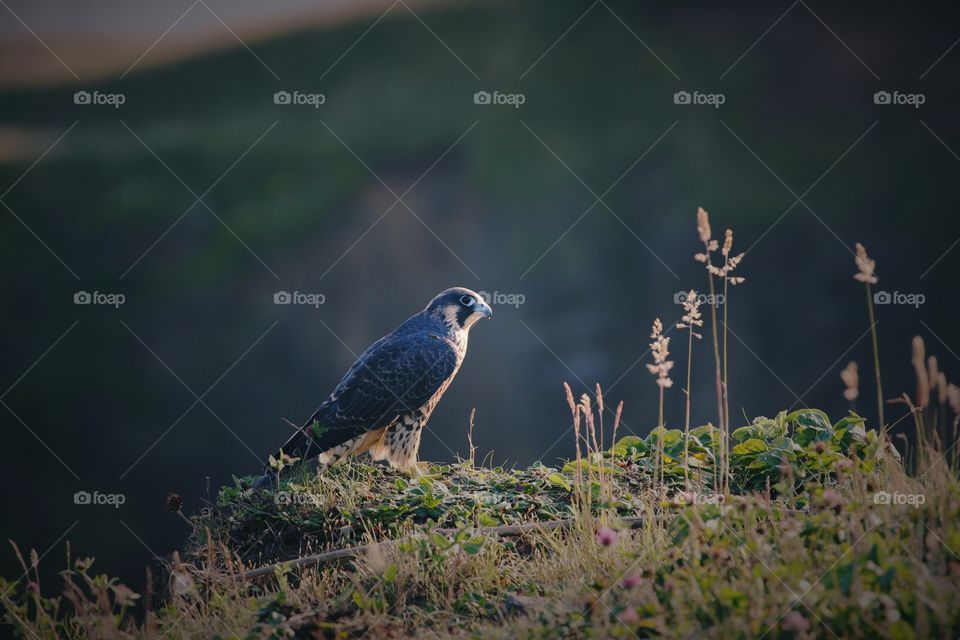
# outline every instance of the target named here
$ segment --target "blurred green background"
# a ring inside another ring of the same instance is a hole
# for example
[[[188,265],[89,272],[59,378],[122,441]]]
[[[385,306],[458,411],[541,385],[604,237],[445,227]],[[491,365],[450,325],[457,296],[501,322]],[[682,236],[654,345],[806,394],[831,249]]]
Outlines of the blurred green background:
[[[878,263],[879,290],[925,294],[924,305],[878,307],[887,397],[912,390],[909,338],[921,333],[952,380],[960,373],[960,333],[953,313],[960,231],[956,207],[960,170],[957,112],[958,14],[954,8],[872,3],[657,3],[500,0],[462,3],[244,3],[242,16],[228,2],[170,3],[127,25],[105,2],[74,19],[75,6],[54,2],[11,2],[0,14],[5,72],[0,87],[0,219],[3,313],[0,359],[7,507],[3,536],[50,553],[47,569],[61,569],[64,533],[77,554],[96,556],[100,567],[139,586],[152,554],[163,555],[182,545],[187,527],[163,508],[168,491],[184,495],[184,511],[194,513],[233,475],[251,474],[290,431],[282,417],[299,423],[324,399],[357,354],[449,285],[524,296],[522,306],[497,305],[494,321],[476,326],[465,365],[432,419],[420,454],[438,462],[465,455],[469,410],[477,408],[475,443],[498,463],[552,462],[573,452],[562,381],[582,392],[599,381],[612,401],[625,400],[624,431],[644,433],[656,422],[657,389],[643,364],[652,320],[677,321],[676,292],[705,286],[694,220],[697,205],[710,210],[715,236],[732,226],[747,280],[730,302],[731,413],[743,420],[805,403],[838,415],[847,410],[838,373],[850,358],[861,363],[861,410],[875,422],[864,291],[853,279],[852,244],[862,240]],[[714,421],[709,343],[695,345],[694,422]],[[76,491],[125,494],[121,508],[73,504]],[[273,304],[280,290],[323,293],[322,307]],[[77,291],[124,294],[121,307],[73,304]],[[121,107],[73,103],[77,90],[124,95]],[[924,94],[922,106],[874,104],[876,91]],[[274,104],[277,91],[324,94],[322,106]],[[724,94],[722,106],[674,104],[677,91]],[[684,395],[679,383],[667,394],[667,424],[682,425]],[[523,94],[523,105],[474,104],[477,91]],[[675,342],[676,380],[683,378],[686,345]],[[17,575],[13,554],[0,554],[3,575]],[[75,52],[60,63],[23,25],[51,48]]]

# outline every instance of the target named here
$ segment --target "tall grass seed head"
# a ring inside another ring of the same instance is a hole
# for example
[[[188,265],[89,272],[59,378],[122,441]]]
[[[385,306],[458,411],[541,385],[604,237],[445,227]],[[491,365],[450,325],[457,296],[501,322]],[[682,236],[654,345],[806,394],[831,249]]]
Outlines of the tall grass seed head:
[[[698,207],[697,214],[697,228],[700,240],[706,245],[707,245],[711,242],[712,232],[709,221],[709,213],[702,207]]]
[[[859,394],[859,381],[858,366],[855,361],[850,361],[840,375],[845,387],[843,395],[847,401],[852,402],[858,398]]]
[[[960,388],[955,384],[951,383],[947,385],[947,402],[951,409],[955,414],[960,415]]]
[[[928,406],[930,398],[930,382],[926,365],[926,359],[925,344],[923,338],[918,335],[913,338],[912,345],[912,356],[911,360],[915,370],[917,388],[915,402],[917,406]]]
[[[856,251],[855,262],[859,272],[853,275],[854,279],[869,284],[875,284],[878,280],[875,274],[875,268],[876,264],[874,260],[870,259],[864,246],[859,241],[856,245]]]
[[[703,326],[702,313],[698,310],[701,304],[696,291],[691,289],[687,294],[685,299],[682,304],[684,309],[684,314],[676,326],[680,329],[691,329],[692,335],[699,339],[703,337],[692,329]]]
[[[661,321],[658,317],[654,322],[652,327],[650,348],[654,363],[646,365],[650,373],[657,376],[656,383],[662,388],[670,388],[673,384],[668,375],[673,366],[673,362],[668,360],[669,352],[669,344],[670,338],[664,336],[662,332],[663,326]]]

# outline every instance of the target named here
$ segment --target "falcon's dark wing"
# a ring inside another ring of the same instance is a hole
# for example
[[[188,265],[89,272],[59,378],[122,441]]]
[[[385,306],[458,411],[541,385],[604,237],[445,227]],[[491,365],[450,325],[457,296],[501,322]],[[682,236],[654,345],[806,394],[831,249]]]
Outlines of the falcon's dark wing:
[[[361,434],[387,426],[401,414],[415,410],[427,403],[456,370],[458,356],[453,347],[436,333],[426,331],[396,336],[389,336],[371,346],[348,371],[330,396],[300,430],[283,447],[284,454],[307,459]]]

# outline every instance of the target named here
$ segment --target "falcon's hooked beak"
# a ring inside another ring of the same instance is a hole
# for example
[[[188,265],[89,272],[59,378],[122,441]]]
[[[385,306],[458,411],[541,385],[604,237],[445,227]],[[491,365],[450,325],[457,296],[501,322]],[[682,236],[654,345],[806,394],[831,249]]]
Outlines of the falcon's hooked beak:
[[[492,318],[493,312],[491,307],[484,300],[480,299],[478,304],[476,307],[476,312],[482,314],[484,317],[489,319]]]

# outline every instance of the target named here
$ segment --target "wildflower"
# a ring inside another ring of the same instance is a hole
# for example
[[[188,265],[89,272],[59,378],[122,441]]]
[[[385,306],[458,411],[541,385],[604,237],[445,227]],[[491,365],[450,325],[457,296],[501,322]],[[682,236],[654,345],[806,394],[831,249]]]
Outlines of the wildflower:
[[[876,264],[874,260],[870,259],[864,246],[859,241],[856,245],[856,253],[855,262],[859,272],[853,275],[854,279],[869,284],[876,284],[878,280],[875,274],[875,268]]]
[[[642,578],[635,574],[629,574],[624,576],[622,580],[622,586],[626,589],[631,589],[638,586],[642,583]]]
[[[808,619],[799,612],[794,610],[789,612],[781,621],[781,626],[784,631],[800,633],[804,633],[810,629],[811,625]]]
[[[629,607],[619,614],[618,618],[624,625],[631,626],[640,622],[640,617],[635,608]]]
[[[850,361],[840,375],[841,378],[846,387],[843,393],[844,398],[850,402],[854,402],[859,397],[859,381],[858,366],[855,361]]]
[[[652,332],[650,336],[653,341],[650,345],[651,352],[654,360],[654,364],[646,364],[650,373],[657,376],[657,384],[662,388],[670,388],[673,384],[668,375],[673,366],[673,362],[667,359],[669,355],[669,344],[670,338],[664,336],[662,332],[663,328],[662,323],[659,318],[653,322]]]
[[[607,547],[617,544],[618,534],[613,529],[603,526],[598,529],[596,536],[596,542],[602,546]]]
[[[694,327],[699,327],[703,326],[702,314],[699,309],[701,303],[696,291],[691,289],[686,295],[682,303],[684,310],[684,314],[681,319],[681,321],[677,323],[676,327],[680,329],[691,329],[692,335],[699,339],[703,337],[694,331]]]
[[[837,491],[830,489],[828,489],[823,491],[822,497],[826,505],[830,508],[835,510],[839,510],[843,503],[843,499]]]
[[[849,473],[853,470],[854,466],[853,461],[847,458],[840,458],[834,463],[833,468],[838,474],[842,474]]]

